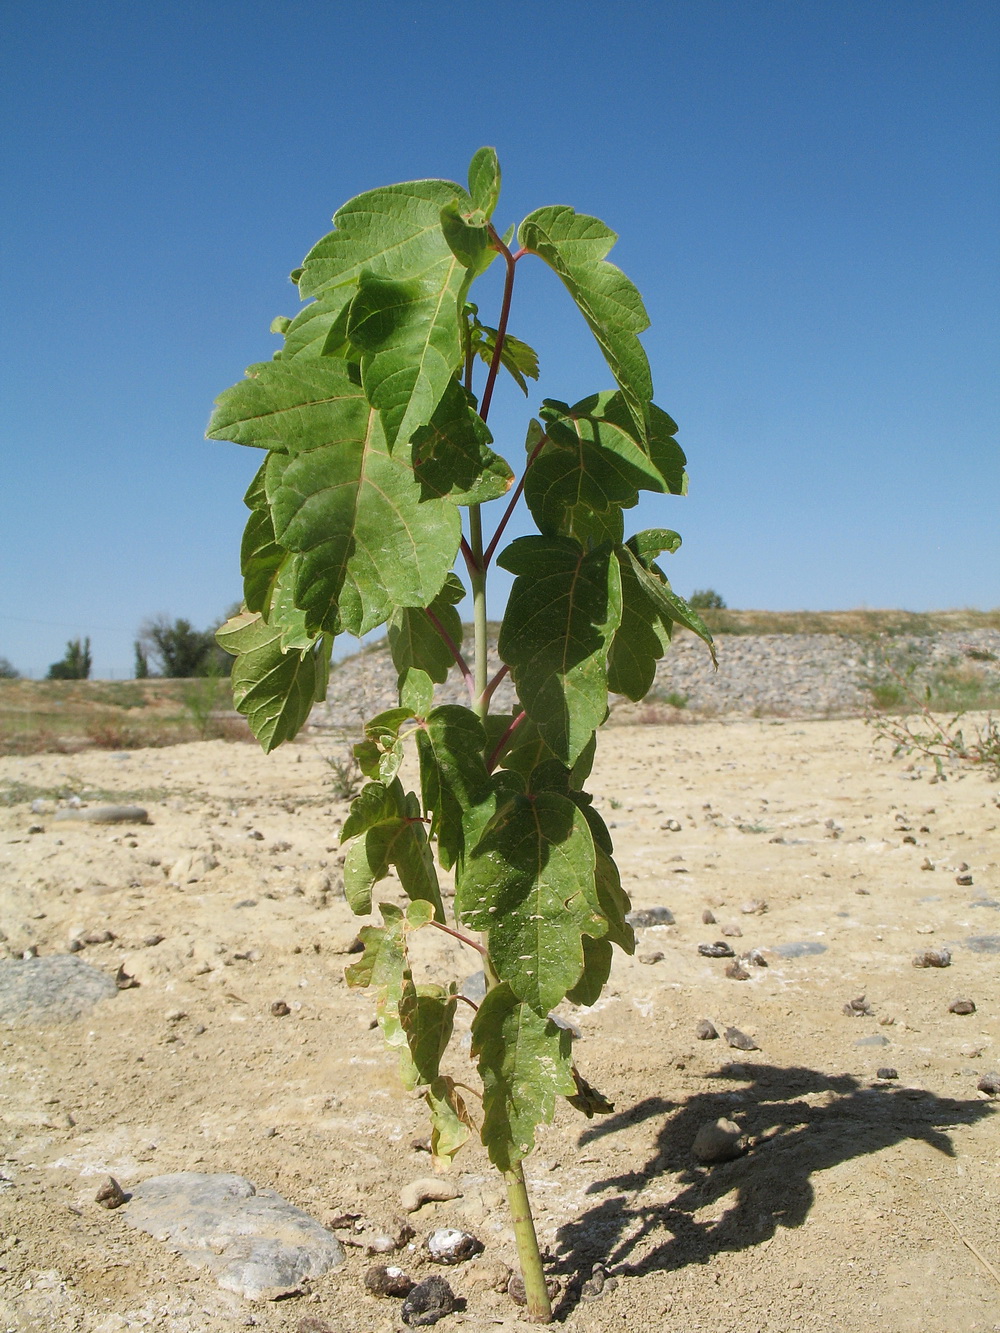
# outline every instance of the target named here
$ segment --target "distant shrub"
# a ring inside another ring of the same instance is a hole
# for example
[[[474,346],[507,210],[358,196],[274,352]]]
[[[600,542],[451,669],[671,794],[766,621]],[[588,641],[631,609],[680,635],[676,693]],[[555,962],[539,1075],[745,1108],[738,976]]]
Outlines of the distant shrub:
[[[48,667],[47,680],[89,680],[92,664],[89,636],[82,641],[78,639],[68,641],[64,658]]]
[[[136,646],[136,676],[143,670],[148,676],[151,662],[159,675],[169,678],[185,678],[229,675],[232,658],[218,647],[215,640],[215,627],[197,631],[188,620],[181,618],[171,621],[165,615],[144,622]]]
[[[9,679],[11,680],[20,679],[20,674],[14,667],[6,657],[0,657],[0,679]]]
[[[726,609],[727,603],[714,589],[695,590],[688,599],[688,605],[698,610],[717,610]]]

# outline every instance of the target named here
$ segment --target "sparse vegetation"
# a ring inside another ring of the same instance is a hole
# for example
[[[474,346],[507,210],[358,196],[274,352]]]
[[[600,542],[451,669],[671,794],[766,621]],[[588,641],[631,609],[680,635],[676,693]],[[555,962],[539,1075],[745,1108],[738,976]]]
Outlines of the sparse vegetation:
[[[20,674],[6,657],[0,657],[0,679],[5,680],[15,680],[20,678]]]
[[[726,603],[720,594],[713,589],[695,590],[688,599],[689,605],[700,611],[709,610],[721,610],[726,608]]]

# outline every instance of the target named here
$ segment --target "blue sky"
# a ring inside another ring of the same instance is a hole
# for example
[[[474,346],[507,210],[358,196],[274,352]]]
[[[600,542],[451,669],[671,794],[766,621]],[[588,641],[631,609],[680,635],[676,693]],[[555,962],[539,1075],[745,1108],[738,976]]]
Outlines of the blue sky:
[[[505,176],[498,221],[515,222],[540,204],[565,203],[600,217],[622,235],[612,257],[640,287],[653,323],[645,338],[659,401],[679,422],[692,480],[689,497],[641,505],[633,526],[674,526],[686,539],[667,569],[680,592],[711,585],[737,608],[992,607],[1000,604],[998,397],[1000,10],[992,1],[660,0],[660,4],[459,4],[59,3],[5,6],[3,55],[3,454],[0,652],[23,671],[43,672],[73,635],[91,636],[97,674],[128,674],[139,622],[159,612],[208,625],[239,597],[238,546],[257,452],[202,439],[213,398],[275,348],[269,320],[297,309],[287,276],[345,200],[371,186],[429,175],[463,180],[469,157],[484,142],[497,146]],[[541,266],[520,265],[511,327],[542,353],[541,395],[573,399],[608,385],[608,374],[556,279]],[[504,453],[519,458],[526,412],[514,388],[497,400],[491,423]]]

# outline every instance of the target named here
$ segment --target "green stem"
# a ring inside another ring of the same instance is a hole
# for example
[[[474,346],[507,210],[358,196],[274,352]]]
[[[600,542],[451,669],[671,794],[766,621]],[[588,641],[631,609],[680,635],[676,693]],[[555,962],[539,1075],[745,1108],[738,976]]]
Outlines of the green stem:
[[[473,663],[474,695],[473,707],[479,717],[484,718],[488,709],[489,700],[486,693],[488,683],[486,581],[486,569],[483,557],[483,540],[481,510],[480,505],[472,505],[470,509],[470,543],[472,558],[468,563],[473,596],[474,624],[474,659]]]
[[[521,1163],[520,1162],[504,1174],[520,1265],[525,1287],[528,1322],[551,1323],[552,1312]]]

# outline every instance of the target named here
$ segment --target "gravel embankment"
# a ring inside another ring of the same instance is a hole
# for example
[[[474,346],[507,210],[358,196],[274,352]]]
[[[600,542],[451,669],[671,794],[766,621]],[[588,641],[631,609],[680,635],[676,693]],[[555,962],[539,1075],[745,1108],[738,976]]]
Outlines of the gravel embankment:
[[[719,669],[714,671],[706,647],[691,634],[680,633],[659,668],[649,702],[664,702],[670,695],[685,700],[684,711],[692,715],[850,716],[862,713],[872,699],[871,684],[889,679],[886,656],[903,675],[912,667],[918,691],[925,680],[979,676],[988,690],[1000,693],[1000,629],[974,629],[933,635],[859,639],[833,634],[723,635],[716,639]],[[396,704],[395,673],[386,650],[374,649],[344,659],[332,673],[327,701],[315,708],[310,724],[317,729],[357,731],[364,719]],[[438,702],[465,702],[468,697],[457,670],[437,694]],[[494,696],[493,711],[510,711],[516,699],[510,683],[505,679]],[[616,700],[612,711],[624,722],[643,707]]]

